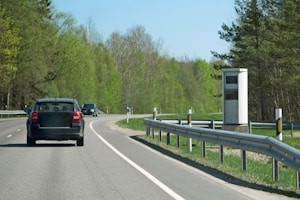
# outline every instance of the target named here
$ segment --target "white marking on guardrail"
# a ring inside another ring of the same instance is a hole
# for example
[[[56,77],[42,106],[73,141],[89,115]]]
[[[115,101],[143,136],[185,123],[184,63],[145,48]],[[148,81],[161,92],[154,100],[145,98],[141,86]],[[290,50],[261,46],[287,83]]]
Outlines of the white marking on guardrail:
[[[94,130],[92,124],[93,124],[93,120],[89,125],[94,134],[105,144],[119,156],[128,163],[154,183],[164,191],[172,197],[177,200],[184,200],[184,198],[179,195],[163,183],[153,176],[148,172],[144,169],[131,160],[126,156],[119,151],[113,146],[109,143],[101,136]]]

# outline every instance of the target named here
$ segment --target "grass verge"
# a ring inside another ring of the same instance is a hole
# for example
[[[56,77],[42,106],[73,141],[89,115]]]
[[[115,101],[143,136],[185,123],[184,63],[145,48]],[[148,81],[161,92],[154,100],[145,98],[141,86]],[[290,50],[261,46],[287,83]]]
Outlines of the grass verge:
[[[138,140],[143,143],[169,155],[192,165],[215,176],[219,173],[218,178],[222,178],[229,182],[234,182],[240,185],[244,185],[251,188],[257,189],[292,197],[300,198],[300,192],[296,188],[296,171],[280,163],[279,168],[279,181],[273,181],[272,176],[272,158],[268,158],[263,161],[247,157],[247,170],[243,171],[241,168],[241,159],[239,155],[228,153],[229,148],[224,147],[225,151],[224,164],[220,163],[219,159],[218,144],[206,143],[206,157],[202,158],[202,141],[194,140],[192,144],[193,148],[193,152],[188,152],[187,143],[187,139],[182,137],[180,139],[180,144],[178,149],[176,146],[176,136],[171,134],[170,146],[166,144],[166,133],[162,133],[162,141],[159,141],[156,131],[156,135],[154,138],[144,135],[134,137]],[[132,118],[128,124],[125,119],[116,123],[120,126],[126,128],[145,131],[144,119],[140,118]],[[291,138],[288,129],[283,134],[283,141],[289,145],[299,149],[300,138]],[[275,130],[255,129],[251,131],[253,134],[266,135],[271,137],[275,137]],[[219,115],[198,115],[196,119],[214,120],[219,120]],[[160,118],[175,119],[185,119],[184,117],[178,116],[160,116]],[[196,117],[193,115],[195,120]]]

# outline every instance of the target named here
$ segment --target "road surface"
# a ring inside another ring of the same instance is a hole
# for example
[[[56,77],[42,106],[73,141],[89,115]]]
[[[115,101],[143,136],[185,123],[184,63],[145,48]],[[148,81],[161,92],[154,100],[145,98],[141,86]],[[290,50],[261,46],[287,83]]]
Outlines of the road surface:
[[[83,147],[77,147],[75,141],[38,141],[36,146],[30,147],[26,146],[26,134],[25,119],[0,120],[0,199],[21,199],[25,200],[56,199],[152,199],[158,200],[167,199],[208,199],[212,200],[223,199],[238,200],[261,199],[288,199],[287,197],[250,189],[225,182],[177,160],[173,159],[134,140],[131,136],[142,133],[120,128],[113,123],[121,119],[125,119],[126,115],[100,115],[96,117],[86,116],[85,137],[85,143]]]

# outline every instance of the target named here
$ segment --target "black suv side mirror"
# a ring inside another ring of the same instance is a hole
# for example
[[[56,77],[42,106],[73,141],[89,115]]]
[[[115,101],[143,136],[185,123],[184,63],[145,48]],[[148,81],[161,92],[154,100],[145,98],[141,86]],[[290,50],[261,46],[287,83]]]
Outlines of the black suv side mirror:
[[[31,111],[31,108],[27,107],[24,109],[25,114],[26,112],[28,116]]]

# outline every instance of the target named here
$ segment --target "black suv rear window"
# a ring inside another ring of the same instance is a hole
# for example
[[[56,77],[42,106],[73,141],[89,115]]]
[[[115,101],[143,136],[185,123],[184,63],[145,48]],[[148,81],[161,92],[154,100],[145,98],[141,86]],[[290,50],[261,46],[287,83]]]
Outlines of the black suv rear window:
[[[44,102],[37,105],[37,110],[42,112],[55,111],[73,111],[74,109],[74,105],[73,103],[61,102]]]

